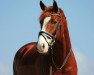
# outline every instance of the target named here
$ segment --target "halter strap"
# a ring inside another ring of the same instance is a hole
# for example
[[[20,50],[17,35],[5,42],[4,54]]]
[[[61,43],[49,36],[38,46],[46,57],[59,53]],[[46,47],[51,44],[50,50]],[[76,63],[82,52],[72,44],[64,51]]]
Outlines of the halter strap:
[[[47,16],[57,16],[61,18],[61,15],[59,14],[51,14]]]
[[[44,31],[40,31],[39,34],[40,35],[45,34],[49,36],[53,39],[56,37],[54,36],[53,35],[49,33]]]
[[[40,35],[43,36],[49,47],[50,47],[54,44],[56,36],[50,34],[44,31],[40,31],[39,33],[39,37]],[[51,37],[52,38],[52,42],[50,43],[48,42],[46,38],[43,34],[47,34],[46,35]]]

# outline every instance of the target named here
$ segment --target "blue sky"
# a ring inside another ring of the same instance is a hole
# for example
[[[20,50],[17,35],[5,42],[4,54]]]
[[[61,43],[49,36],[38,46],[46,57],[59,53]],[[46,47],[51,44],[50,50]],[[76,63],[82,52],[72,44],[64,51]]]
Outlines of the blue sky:
[[[12,72],[12,65],[14,56],[18,49],[24,45],[25,44],[33,41],[37,41],[38,36],[38,32],[40,31],[39,17],[41,13],[42,12],[40,8],[39,3],[40,0],[0,0],[0,75],[13,75]],[[77,60],[79,72],[78,75],[94,75],[94,54],[93,55],[94,51],[94,0],[56,0],[58,4],[59,7],[62,8],[65,14],[67,19],[70,36],[73,50],[75,54]],[[42,0],[47,6],[52,5],[52,1],[54,0]]]

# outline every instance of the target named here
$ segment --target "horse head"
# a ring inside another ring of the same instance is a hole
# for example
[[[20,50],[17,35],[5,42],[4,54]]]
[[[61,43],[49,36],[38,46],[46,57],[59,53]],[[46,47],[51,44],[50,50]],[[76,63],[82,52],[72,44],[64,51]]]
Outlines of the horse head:
[[[40,53],[46,54],[48,52],[49,48],[51,48],[55,42],[55,40],[59,38],[60,40],[60,37],[63,37],[59,35],[61,35],[61,32],[65,30],[62,29],[63,25],[61,25],[61,22],[64,22],[65,18],[63,11],[59,8],[58,7],[57,3],[55,2],[57,1],[54,1],[52,6],[47,7],[41,0],[40,2],[40,6],[43,12],[42,13],[40,17],[41,31],[39,33],[39,37],[37,46],[39,54]]]

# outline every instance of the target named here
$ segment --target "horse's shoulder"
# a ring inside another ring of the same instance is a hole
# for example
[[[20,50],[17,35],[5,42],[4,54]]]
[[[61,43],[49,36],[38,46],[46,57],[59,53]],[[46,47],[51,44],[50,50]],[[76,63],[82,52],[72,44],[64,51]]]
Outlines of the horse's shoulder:
[[[24,55],[29,52],[32,54],[36,51],[37,47],[36,49],[36,45],[37,43],[36,42],[33,42],[29,43],[25,45],[19,49],[19,52]]]
[[[37,53],[37,49],[36,44],[38,43],[34,42],[30,42],[32,43],[29,43],[25,45],[18,50],[15,55],[14,60],[19,60],[32,56],[36,53]]]

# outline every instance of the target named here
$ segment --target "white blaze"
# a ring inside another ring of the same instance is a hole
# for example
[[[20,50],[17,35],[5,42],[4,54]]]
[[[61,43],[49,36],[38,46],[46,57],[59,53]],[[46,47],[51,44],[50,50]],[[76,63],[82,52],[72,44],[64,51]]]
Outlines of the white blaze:
[[[51,17],[46,17],[44,20],[42,30],[43,31],[47,32],[46,31],[46,24],[50,21]]]
[[[49,46],[48,46],[48,43],[51,43],[51,39],[48,39],[47,36],[44,35],[44,37],[42,35],[39,36],[37,47],[38,48],[38,51],[39,53],[47,53],[48,52]],[[43,25],[42,25],[42,30],[40,30],[46,32],[46,26],[48,22],[50,21],[51,17],[46,17],[43,22]],[[44,48],[42,48],[43,43],[45,46]],[[44,39],[45,36],[46,40]],[[46,40],[48,41],[46,42]],[[49,42],[47,43],[47,42]]]

